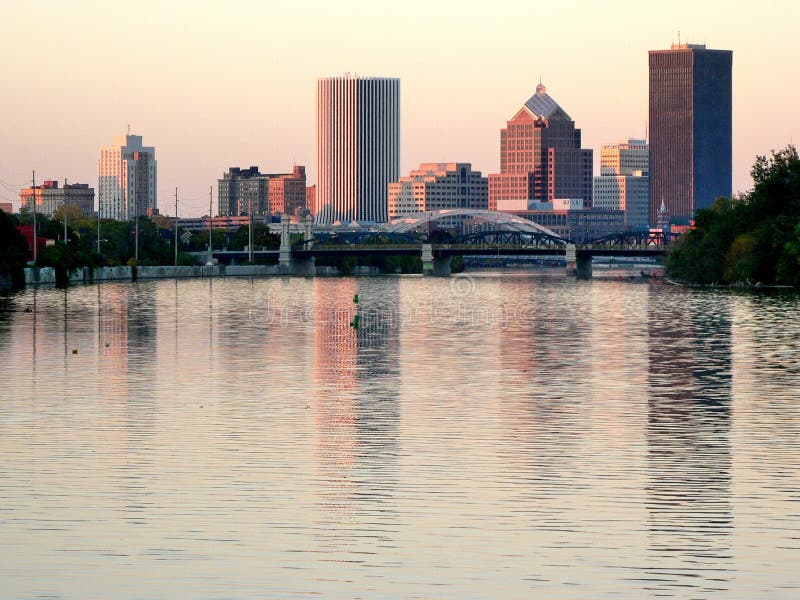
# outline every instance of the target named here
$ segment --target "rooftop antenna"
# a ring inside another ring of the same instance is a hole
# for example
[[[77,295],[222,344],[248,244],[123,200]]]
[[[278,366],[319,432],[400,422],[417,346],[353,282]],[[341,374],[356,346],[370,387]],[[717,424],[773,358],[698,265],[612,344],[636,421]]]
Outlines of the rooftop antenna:
[[[678,30],[678,46],[682,45],[681,44],[681,37],[680,30]]]
[[[128,124],[127,127],[127,135],[130,135],[130,124]]]

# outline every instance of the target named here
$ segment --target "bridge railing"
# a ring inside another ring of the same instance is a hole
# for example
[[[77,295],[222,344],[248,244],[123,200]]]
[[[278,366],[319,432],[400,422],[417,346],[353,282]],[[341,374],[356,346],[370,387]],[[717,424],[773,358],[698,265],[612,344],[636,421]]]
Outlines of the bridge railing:
[[[421,250],[422,243],[412,244],[334,244],[326,243],[324,244],[314,244],[310,246],[305,244],[300,246],[293,247],[293,250],[301,251],[328,250],[367,250],[369,249],[378,251],[387,250],[407,250],[412,249]]]

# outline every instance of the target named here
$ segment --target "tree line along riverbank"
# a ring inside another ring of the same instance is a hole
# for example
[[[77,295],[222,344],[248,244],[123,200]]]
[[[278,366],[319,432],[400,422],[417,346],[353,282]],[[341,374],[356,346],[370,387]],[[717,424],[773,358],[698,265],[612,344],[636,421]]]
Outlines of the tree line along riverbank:
[[[778,285],[800,287],[800,159],[796,148],[791,145],[768,156],[758,156],[751,171],[754,187],[750,192],[731,198],[719,198],[712,207],[697,211],[693,227],[678,239],[667,257],[667,274],[678,281],[695,284],[752,285]]]

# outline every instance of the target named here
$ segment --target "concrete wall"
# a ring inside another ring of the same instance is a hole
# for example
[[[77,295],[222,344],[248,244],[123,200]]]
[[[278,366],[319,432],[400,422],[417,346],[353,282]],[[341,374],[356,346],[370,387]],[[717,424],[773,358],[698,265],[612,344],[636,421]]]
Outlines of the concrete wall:
[[[201,265],[194,266],[141,266],[137,268],[137,279],[199,278],[206,277],[244,276],[253,276],[258,277],[287,275],[286,270],[277,265],[239,265],[233,266],[217,265],[213,266]],[[130,281],[132,277],[132,268],[127,266],[95,268],[92,274],[88,268],[79,269],[69,277],[72,284],[108,281]],[[48,284],[55,284],[55,270],[49,266],[42,268],[25,268],[25,285]],[[326,276],[333,276],[341,274],[335,267],[320,267],[318,275]]]

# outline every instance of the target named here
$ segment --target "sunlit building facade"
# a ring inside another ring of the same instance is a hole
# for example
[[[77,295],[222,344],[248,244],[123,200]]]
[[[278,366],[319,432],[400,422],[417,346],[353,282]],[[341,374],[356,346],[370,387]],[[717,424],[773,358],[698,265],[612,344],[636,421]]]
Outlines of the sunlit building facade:
[[[279,174],[261,173],[256,165],[248,168],[231,167],[218,182],[218,215],[225,217],[251,214],[257,216],[270,214],[275,215],[285,214],[296,215],[305,209],[307,200],[305,166],[295,165],[291,173]]]
[[[157,209],[157,166],[154,147],[146,147],[142,145],[142,136],[128,134],[114,137],[113,145],[102,148],[99,163],[99,208],[101,217],[119,220],[128,220],[137,215],[147,215],[149,210]]]
[[[318,79],[317,84],[317,158],[316,223],[323,224],[352,221],[369,222],[385,222],[388,218],[388,183],[398,180],[400,161],[400,80],[395,78],[347,76]]]
[[[732,51],[707,49],[705,45],[683,44],[673,45],[670,50],[649,51],[650,192],[650,222],[655,223],[658,209],[663,201],[673,221],[680,224],[687,223],[698,209],[710,207],[719,196],[730,197],[732,189]]]
[[[643,231],[649,228],[649,182],[648,171],[649,157],[648,146],[646,140],[629,139],[625,142],[603,145],[601,149],[601,175],[594,178],[594,207],[599,208],[623,211],[625,218],[625,228],[629,230]]]
[[[305,166],[294,165],[292,173],[268,175],[269,180],[268,187],[268,210],[270,214],[276,215],[280,214],[297,215],[306,208],[306,179]]]
[[[20,191],[21,209],[32,213],[35,204],[37,213],[50,217],[58,210],[65,205],[77,208],[86,216],[92,216],[94,212],[94,205],[95,191],[87,184],[76,183],[72,184],[64,184],[64,187],[59,187],[59,182],[54,180],[46,180],[42,185],[33,187],[24,188]]]
[[[481,171],[473,171],[470,163],[422,163],[418,169],[411,171],[409,175],[389,184],[389,219],[416,212],[455,208],[486,209],[488,205],[488,178],[482,176]]]

